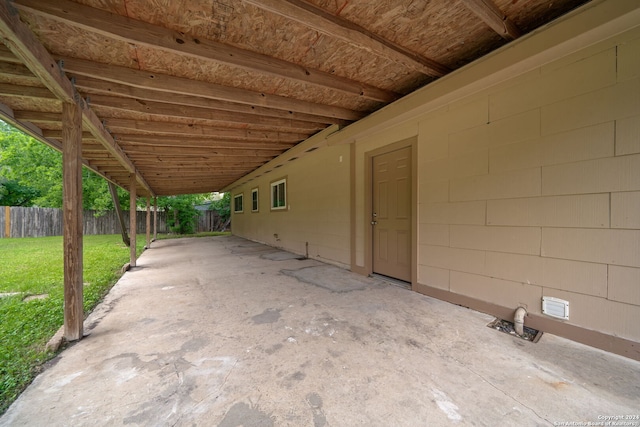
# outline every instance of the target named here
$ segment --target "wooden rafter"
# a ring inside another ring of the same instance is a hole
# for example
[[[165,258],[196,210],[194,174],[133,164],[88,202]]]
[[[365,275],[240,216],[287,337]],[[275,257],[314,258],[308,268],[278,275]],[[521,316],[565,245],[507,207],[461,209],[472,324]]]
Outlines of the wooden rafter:
[[[47,112],[33,111],[26,111],[18,110],[13,112],[16,119],[26,121],[37,123],[60,123],[62,118],[62,114],[60,113]]]
[[[195,167],[209,167],[213,169],[217,168],[224,164],[238,162],[237,158],[220,157],[216,159],[199,157],[201,158],[179,159],[154,155],[156,156],[147,156],[136,161],[136,163],[145,168],[151,166],[163,167],[165,166],[186,168]],[[251,164],[255,162],[261,164],[265,158],[255,157],[250,161],[242,161],[242,163]],[[170,164],[167,159],[174,159]]]
[[[81,90],[90,93],[90,98],[94,100],[95,94],[108,95],[116,95],[146,101],[151,101],[219,110],[233,112],[304,121],[317,122],[328,122],[338,124],[344,124],[344,120],[327,118],[290,111],[268,108],[212,99],[189,95],[151,90],[83,76],[76,76],[76,87]]]
[[[154,115],[179,117],[223,122],[248,124],[275,128],[294,129],[301,131],[316,131],[324,128],[327,123],[295,120],[290,119],[227,111],[210,108],[195,107],[161,102],[136,100],[137,99],[103,95],[90,96],[91,105],[121,110],[137,112]],[[320,119],[317,115],[315,119]]]
[[[289,111],[294,111],[307,114],[350,120],[357,120],[365,116],[364,113],[340,107],[318,104],[291,98],[243,89],[235,88],[158,73],[152,73],[120,66],[105,64],[74,58],[64,57],[63,62],[65,72],[71,73],[133,86],[161,91],[201,97]]]
[[[125,134],[130,134],[136,131],[142,136],[145,134],[162,135],[179,135],[183,138],[187,138],[191,136],[202,137],[207,137],[230,138],[240,140],[275,140],[283,142],[298,142],[308,137],[312,133],[290,132],[284,130],[276,131],[264,131],[260,130],[227,128],[200,124],[191,124],[162,121],[146,121],[130,119],[111,118],[105,120],[105,125],[110,129],[118,130],[118,136],[122,138],[126,138]]]
[[[138,145],[127,147],[126,152],[131,156],[142,154],[157,154],[180,157],[193,156],[226,156],[224,157],[238,156],[246,158],[259,157],[266,157],[264,156],[274,157],[282,153],[282,150],[264,150],[244,149],[221,147],[207,147],[203,148],[197,147],[178,147],[164,146]]]
[[[51,99],[58,100],[47,88],[43,87],[25,86],[2,83],[0,83],[0,92],[4,96],[14,96],[31,98],[44,99]]]
[[[281,152],[293,146],[274,143],[250,143],[231,141],[201,140],[195,142],[191,141],[175,140],[171,141],[164,141],[159,143],[130,141],[124,140],[119,140],[120,145],[126,150],[135,147],[142,147],[146,146],[161,147],[184,148],[203,148],[217,150],[215,149],[232,148],[259,151],[277,150]]]
[[[111,153],[122,162],[123,167],[137,176],[138,181],[149,193],[153,194],[153,190],[139,174],[134,166],[103,126],[98,118],[80,97],[72,84],[60,70],[57,64],[45,48],[26,25],[21,22],[18,13],[8,1],[1,1],[0,6],[0,34],[4,38],[4,42],[16,57],[20,59],[35,76],[61,101],[80,105],[81,110],[83,126],[89,130],[105,147]]]
[[[207,59],[245,69],[335,90],[360,97],[382,102],[390,102],[398,98],[398,94],[363,83],[305,67],[262,54],[234,47],[214,41],[194,37],[162,27],[114,14],[66,0],[15,0],[16,6],[47,17],[63,21],[90,31],[131,43],[146,46],[200,59]]]
[[[292,143],[288,144],[280,143],[277,141],[272,142],[262,141],[254,141],[250,142],[207,138],[198,138],[180,139],[154,136],[156,137],[145,136],[130,135],[119,137],[118,142],[126,151],[128,147],[143,146],[172,147],[178,148],[182,147],[205,148],[236,148],[256,150],[258,151],[265,150],[278,150],[282,151],[296,145]],[[90,145],[85,142],[82,148],[86,150],[97,149],[101,149],[101,145]],[[58,139],[61,137],[57,137],[53,139]]]
[[[300,23],[319,32],[353,45],[399,63],[414,70],[424,74],[438,77],[447,74],[451,71],[448,67],[433,60],[421,56],[377,35],[354,23],[333,15],[313,5],[302,0],[242,0],[245,2]]]
[[[464,5],[481,19],[498,34],[505,39],[509,40],[513,40],[521,36],[521,32],[515,23],[514,23],[498,8],[492,0],[460,0]]]

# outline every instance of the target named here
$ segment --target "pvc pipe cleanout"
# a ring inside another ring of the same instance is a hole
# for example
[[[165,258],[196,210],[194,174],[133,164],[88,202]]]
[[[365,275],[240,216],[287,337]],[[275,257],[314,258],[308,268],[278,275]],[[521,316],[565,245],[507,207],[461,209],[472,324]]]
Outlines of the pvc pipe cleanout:
[[[521,336],[523,335],[524,331],[524,319],[527,313],[525,308],[523,307],[518,307],[515,312],[514,317],[514,329],[516,333],[517,334]]]

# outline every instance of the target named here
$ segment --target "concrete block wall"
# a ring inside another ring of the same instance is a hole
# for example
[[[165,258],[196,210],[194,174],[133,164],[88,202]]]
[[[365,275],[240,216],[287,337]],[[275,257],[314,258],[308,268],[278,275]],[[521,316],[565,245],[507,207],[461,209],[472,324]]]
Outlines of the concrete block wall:
[[[640,342],[640,168],[640,30],[634,29],[532,70],[422,116],[418,124],[419,188],[418,283],[507,307],[526,306],[530,313],[541,314],[541,296],[551,296],[570,301],[570,324]]]
[[[297,254],[309,256],[347,268],[350,262],[349,206],[350,202],[350,150],[347,145],[325,148],[288,162],[277,168],[233,189],[232,196],[243,194],[244,206],[243,213],[232,213],[232,230],[233,234],[290,251]],[[286,177],[288,209],[273,212],[270,207],[270,183]],[[255,212],[251,210],[251,190],[258,188],[259,211]]]

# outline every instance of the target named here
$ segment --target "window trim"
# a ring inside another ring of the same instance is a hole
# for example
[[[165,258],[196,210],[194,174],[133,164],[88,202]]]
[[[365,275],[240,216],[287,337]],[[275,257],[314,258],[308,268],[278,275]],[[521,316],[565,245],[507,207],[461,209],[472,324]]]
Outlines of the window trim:
[[[284,211],[288,210],[287,189],[287,177],[283,177],[270,183],[270,205],[271,211]],[[274,196],[273,192],[275,187],[279,186],[280,184],[284,184],[284,206],[274,206]]]
[[[251,189],[251,212],[259,212],[259,189],[258,187]],[[254,193],[255,195],[255,207],[254,204]]]
[[[240,193],[233,196],[233,212],[236,213],[243,213],[244,211],[244,193]],[[238,210],[238,206],[237,199],[241,200],[241,208],[242,209]]]

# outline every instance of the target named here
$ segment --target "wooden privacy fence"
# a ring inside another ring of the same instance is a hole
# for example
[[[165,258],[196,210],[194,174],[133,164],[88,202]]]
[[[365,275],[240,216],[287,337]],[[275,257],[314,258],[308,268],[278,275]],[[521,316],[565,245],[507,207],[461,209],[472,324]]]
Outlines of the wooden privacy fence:
[[[62,209],[26,207],[0,207],[0,238],[41,237],[62,235],[63,223],[63,213]],[[101,212],[97,217],[95,211],[85,211],[83,215],[83,235],[120,234],[119,222],[114,211]],[[197,223],[197,232],[218,231],[223,226],[216,211],[201,211]],[[158,211],[157,228],[158,233],[170,233],[167,223],[167,212]],[[146,234],[146,211],[137,211],[137,234]],[[125,223],[129,225],[129,211],[124,211]],[[151,212],[151,227],[153,232],[153,212]]]

